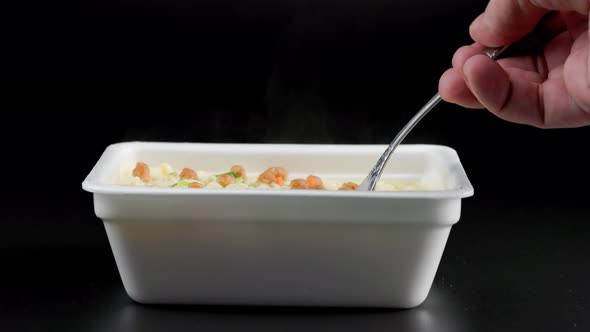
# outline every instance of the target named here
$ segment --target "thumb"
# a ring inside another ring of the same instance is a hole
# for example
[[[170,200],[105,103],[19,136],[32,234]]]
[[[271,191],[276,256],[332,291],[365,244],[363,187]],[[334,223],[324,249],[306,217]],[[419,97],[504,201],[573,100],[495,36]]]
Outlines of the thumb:
[[[532,31],[543,16],[548,12],[552,10],[567,12],[576,12],[583,15],[588,15],[590,8],[590,0],[490,0],[484,13],[479,16],[472,24],[470,28],[470,33],[473,40],[487,46],[504,46],[514,42],[520,39]]]
[[[495,47],[508,45],[520,39],[532,31],[540,20],[549,10],[535,5],[529,0],[491,0],[485,10],[470,26],[470,34],[474,41],[486,46]]]

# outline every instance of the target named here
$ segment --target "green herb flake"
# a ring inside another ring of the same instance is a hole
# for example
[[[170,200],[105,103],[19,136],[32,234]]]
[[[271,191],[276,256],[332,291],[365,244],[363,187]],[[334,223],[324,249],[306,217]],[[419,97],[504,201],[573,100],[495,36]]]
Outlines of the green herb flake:
[[[173,187],[177,187],[179,186],[184,187],[188,187],[189,183],[189,182],[182,180],[170,186]]]
[[[227,174],[233,176],[235,178],[240,178],[240,175],[236,174],[238,173],[232,172],[226,172],[226,173],[215,175],[215,177],[219,177],[221,175]]]

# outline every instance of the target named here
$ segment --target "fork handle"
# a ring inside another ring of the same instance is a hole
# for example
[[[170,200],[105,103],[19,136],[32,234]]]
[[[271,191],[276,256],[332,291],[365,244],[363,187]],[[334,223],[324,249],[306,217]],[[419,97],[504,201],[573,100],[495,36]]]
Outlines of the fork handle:
[[[383,170],[395,149],[420,120],[438,104],[442,99],[438,93],[427,102],[420,110],[402,129],[396,136],[381,156],[368,175],[359,186],[357,190],[362,191],[374,191],[377,183],[381,176]],[[506,50],[508,46],[502,46],[504,47],[488,48],[484,50],[485,54],[492,59],[495,59]]]

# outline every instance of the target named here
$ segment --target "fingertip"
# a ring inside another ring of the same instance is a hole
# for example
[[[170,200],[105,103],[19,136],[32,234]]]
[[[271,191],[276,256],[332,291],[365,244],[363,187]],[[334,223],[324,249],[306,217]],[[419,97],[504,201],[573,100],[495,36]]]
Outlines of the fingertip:
[[[452,60],[452,64],[455,69],[463,76],[463,67],[466,61],[471,57],[477,54],[481,54],[483,47],[477,44],[468,46],[464,46],[458,49],[455,53]]]
[[[442,99],[448,102],[460,105],[469,108],[482,108],[481,104],[470,91],[461,75],[453,67],[444,72],[439,81],[439,93]]]
[[[441,98],[447,102],[456,103],[456,97],[454,93],[459,82],[463,80],[458,73],[456,69],[450,68],[444,72],[439,81],[439,85],[438,87]]]
[[[466,61],[463,67],[465,78],[472,92],[481,103],[492,112],[497,112],[501,110],[507,100],[510,88],[510,81],[507,74],[499,64],[485,55],[475,55]]]
[[[470,24],[469,29],[469,33],[472,39],[472,40],[476,41],[480,40],[481,28],[482,22],[484,18],[484,14],[482,13]]]
[[[464,63],[468,57],[468,53],[470,53],[471,47],[472,46],[462,46],[457,50],[453,56],[452,60],[452,64],[453,68],[458,69],[456,70],[462,71],[462,68]]]
[[[472,39],[476,42],[489,47],[497,47],[505,45],[505,38],[503,38],[503,32],[498,30],[498,26],[493,24],[489,24],[486,18],[486,13],[483,13],[475,19],[472,23],[469,28],[469,33]]]
[[[489,64],[486,60],[487,56],[479,54],[481,55],[475,55],[466,60],[463,66],[464,71],[467,80],[475,79],[479,79],[483,75],[485,75],[486,71],[490,69],[487,68]]]

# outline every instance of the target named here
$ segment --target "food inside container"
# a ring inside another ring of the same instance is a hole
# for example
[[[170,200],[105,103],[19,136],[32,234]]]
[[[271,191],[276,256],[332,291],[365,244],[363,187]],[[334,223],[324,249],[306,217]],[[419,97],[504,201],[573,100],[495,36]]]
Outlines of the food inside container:
[[[149,165],[139,160],[135,165],[128,164],[121,167],[118,184],[130,186],[153,187],[163,187],[197,189],[264,189],[287,190],[356,190],[363,179],[349,179],[320,176],[312,174],[298,177],[291,175],[287,168],[279,166],[270,167],[263,171],[248,172],[243,165],[234,165],[224,170],[213,171],[198,169],[194,166],[178,168],[173,166],[169,163],[162,163],[158,165]],[[418,181],[399,181],[388,179],[377,182],[376,191],[395,191],[430,190],[428,186]]]

